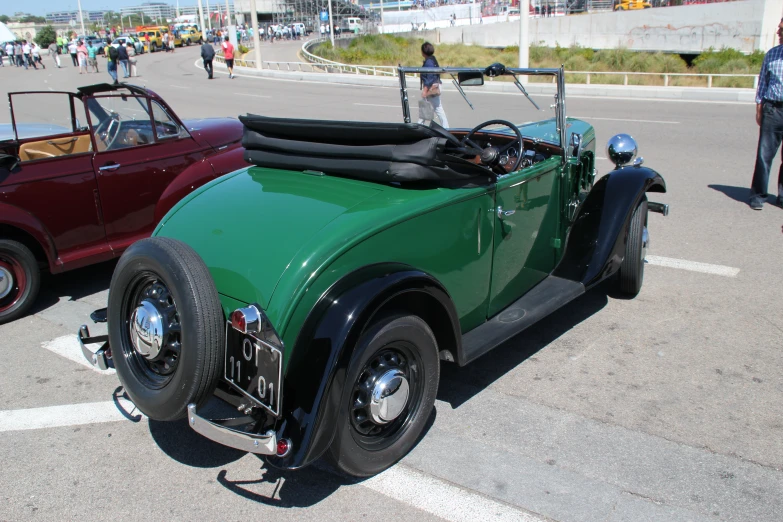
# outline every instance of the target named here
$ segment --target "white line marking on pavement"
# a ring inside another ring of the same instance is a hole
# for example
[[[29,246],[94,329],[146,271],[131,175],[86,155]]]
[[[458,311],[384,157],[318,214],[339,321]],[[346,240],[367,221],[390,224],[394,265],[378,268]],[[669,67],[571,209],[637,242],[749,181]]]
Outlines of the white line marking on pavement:
[[[543,522],[544,519],[514,508],[506,504],[458,487],[402,465],[398,465],[361,483],[365,487],[434,515],[454,522],[503,521]]]
[[[145,417],[136,408],[134,404],[125,398],[117,398],[120,406],[127,414],[122,413],[114,401],[75,404],[37,408],[0,411],[0,432],[18,431],[71,426],[129,420],[126,414],[138,418]]]
[[[190,89],[190,87],[177,85],[170,84],[169,87],[171,87],[183,89]]]
[[[727,266],[710,264],[664,257],[647,255],[645,260],[648,264],[666,267],[686,270],[728,277],[736,277],[741,269]]]
[[[647,123],[662,124],[680,124],[680,122],[674,121],[643,120],[639,119],[631,119],[613,118],[597,117],[575,116],[568,116],[570,117],[587,121],[594,120],[612,121],[629,122]]]
[[[106,375],[111,375],[116,373],[114,369],[102,370],[94,367],[87,361],[82,353],[80,344],[75,335],[65,335],[46,342],[42,343],[42,348],[46,349],[60,356],[87,367],[99,373]],[[96,345],[96,349],[99,347]]]
[[[400,109],[402,107],[400,103],[400,105],[390,105],[378,104],[358,103],[354,103],[354,105],[361,106],[379,107],[392,108]]]
[[[246,96],[262,98],[271,98],[271,96],[266,95],[262,95],[243,93],[233,93],[236,95],[242,96]]]

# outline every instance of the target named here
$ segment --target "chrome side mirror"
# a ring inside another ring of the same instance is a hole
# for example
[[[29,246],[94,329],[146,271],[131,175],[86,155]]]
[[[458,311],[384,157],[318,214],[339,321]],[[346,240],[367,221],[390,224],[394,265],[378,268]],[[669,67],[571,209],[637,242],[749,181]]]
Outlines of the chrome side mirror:
[[[619,168],[633,161],[637,154],[638,148],[636,141],[629,134],[618,134],[609,139],[607,146],[607,158]]]
[[[571,136],[572,155],[577,159],[581,156],[582,142],[582,134],[573,133]]]

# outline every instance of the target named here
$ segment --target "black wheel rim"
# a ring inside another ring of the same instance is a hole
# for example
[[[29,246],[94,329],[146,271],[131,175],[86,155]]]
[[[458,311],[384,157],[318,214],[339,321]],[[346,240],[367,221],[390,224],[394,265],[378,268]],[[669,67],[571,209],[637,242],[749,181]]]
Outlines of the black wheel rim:
[[[416,348],[411,342],[398,341],[389,344],[377,351],[363,368],[353,386],[349,400],[351,433],[357,444],[366,450],[375,451],[382,450],[394,444],[407,430],[421,407],[424,388],[423,364]],[[409,391],[406,406],[396,419],[384,424],[380,424],[374,421],[370,412],[370,396],[377,380],[386,372],[395,369],[402,371],[408,381]]]
[[[176,372],[181,354],[181,326],[176,304],[171,293],[163,280],[152,272],[144,272],[135,276],[127,288],[123,301],[121,313],[124,321],[122,331],[121,355],[125,358],[128,367],[139,382],[151,389],[160,389],[169,384]],[[135,349],[130,337],[131,317],[134,311],[144,300],[152,303],[158,311],[166,324],[166,328],[160,355],[153,360],[148,359]]]

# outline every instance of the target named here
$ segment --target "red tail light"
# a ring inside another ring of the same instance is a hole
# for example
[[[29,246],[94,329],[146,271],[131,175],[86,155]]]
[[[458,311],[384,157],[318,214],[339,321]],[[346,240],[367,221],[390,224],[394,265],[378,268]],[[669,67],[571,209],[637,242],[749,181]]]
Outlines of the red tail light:
[[[288,439],[282,438],[277,441],[277,448],[276,452],[278,457],[282,457],[286,456],[290,452],[292,448],[292,442]]]
[[[243,333],[247,333],[247,322],[245,314],[242,309],[238,309],[231,313],[230,319],[233,328]]]

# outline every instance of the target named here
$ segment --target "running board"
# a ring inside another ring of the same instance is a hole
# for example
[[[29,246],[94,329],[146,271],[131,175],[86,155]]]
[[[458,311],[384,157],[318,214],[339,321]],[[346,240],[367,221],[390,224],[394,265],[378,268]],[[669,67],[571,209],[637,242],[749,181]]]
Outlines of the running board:
[[[483,324],[464,334],[462,338],[462,349],[458,357],[458,364],[462,366],[476,359],[524,330],[586,292],[583,284],[554,276],[549,276],[515,302]]]

